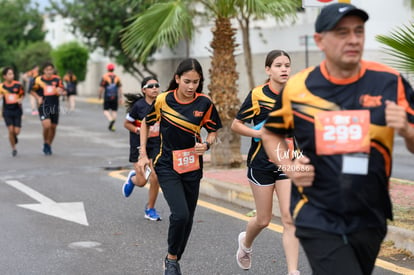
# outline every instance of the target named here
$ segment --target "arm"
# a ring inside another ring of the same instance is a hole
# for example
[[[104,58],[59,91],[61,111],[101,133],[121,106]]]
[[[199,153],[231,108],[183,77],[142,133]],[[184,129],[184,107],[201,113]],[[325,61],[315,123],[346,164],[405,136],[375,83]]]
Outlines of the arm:
[[[101,99],[104,91],[104,87],[100,86],[98,92],[98,99]]]
[[[211,145],[215,142],[217,136],[217,132],[209,132],[206,139],[203,143],[198,143],[198,141],[195,145],[195,151],[197,155],[202,155],[207,151],[209,150]]]
[[[273,162],[282,169],[285,173],[292,181],[295,185],[300,186],[311,186],[314,179],[314,167],[311,163],[310,165],[310,161],[307,157],[303,156],[292,161],[290,158],[282,157],[287,155],[288,147],[283,135],[278,135],[270,131],[264,127],[261,129],[262,133],[261,135],[263,144],[267,154],[271,160]]]
[[[245,125],[243,121],[236,119],[234,119],[231,126],[231,130],[241,135],[256,138],[261,138],[261,132],[262,131],[253,129]]]
[[[385,115],[386,117],[386,123],[388,127],[394,128],[399,135],[404,138],[406,147],[410,152],[414,154],[414,127],[410,126],[408,122],[407,115],[404,107],[400,106],[395,103],[391,101],[386,101]]]
[[[121,104],[123,103],[123,91],[121,85],[118,90],[118,96],[120,105]]]
[[[140,132],[140,127],[136,127],[133,123],[126,119],[125,119],[124,123],[124,127],[128,130],[133,133],[139,134]]]
[[[140,145],[139,150],[138,169],[142,172],[140,173],[145,174],[145,168],[148,164],[149,166],[149,161],[146,150],[147,140],[148,142],[149,125],[146,124],[146,120],[144,118],[141,123],[140,134]]]
[[[43,103],[43,98],[40,96],[39,96],[37,92],[33,90],[31,90],[30,93],[36,100],[39,106],[40,105]]]

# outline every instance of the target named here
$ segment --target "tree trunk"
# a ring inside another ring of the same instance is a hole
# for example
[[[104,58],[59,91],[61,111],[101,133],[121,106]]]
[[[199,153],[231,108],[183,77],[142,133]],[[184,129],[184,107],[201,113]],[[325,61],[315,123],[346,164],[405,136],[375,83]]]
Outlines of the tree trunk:
[[[240,167],[243,160],[240,151],[241,140],[239,135],[230,130],[231,124],[236,115],[240,105],[240,102],[237,95],[238,90],[237,87],[238,74],[236,70],[236,63],[234,53],[236,47],[235,38],[235,30],[231,25],[230,18],[217,17],[215,23],[215,28],[213,31],[213,38],[211,45],[213,52],[213,56],[211,60],[211,67],[209,71],[211,80],[210,84],[208,87],[212,99],[216,106],[223,124],[223,129],[219,130],[217,142],[212,148],[212,152],[211,161],[213,166],[236,167]]]
[[[250,42],[250,32],[249,19],[247,18],[243,18],[243,20],[239,20],[239,24],[241,28],[242,34],[243,48],[245,65],[250,89],[253,89],[255,86],[255,82],[253,74],[253,65],[251,49]]]

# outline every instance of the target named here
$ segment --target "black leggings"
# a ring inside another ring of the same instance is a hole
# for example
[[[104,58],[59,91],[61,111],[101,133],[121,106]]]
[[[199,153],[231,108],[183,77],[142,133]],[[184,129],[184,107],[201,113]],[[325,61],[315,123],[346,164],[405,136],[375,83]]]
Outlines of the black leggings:
[[[202,170],[199,170],[182,174],[177,174],[174,170],[156,169],[158,180],[164,196],[169,206],[171,213],[169,217],[170,222],[168,232],[168,253],[172,255],[177,255],[179,261],[184,251],[192,229],[193,219],[199,194],[200,181],[202,176]]]
[[[333,274],[338,275],[368,275],[372,273],[381,244],[386,234],[386,228],[369,228],[361,230],[357,232],[346,235],[338,235],[310,228],[296,227],[296,234],[306,254],[314,275],[329,275]]]

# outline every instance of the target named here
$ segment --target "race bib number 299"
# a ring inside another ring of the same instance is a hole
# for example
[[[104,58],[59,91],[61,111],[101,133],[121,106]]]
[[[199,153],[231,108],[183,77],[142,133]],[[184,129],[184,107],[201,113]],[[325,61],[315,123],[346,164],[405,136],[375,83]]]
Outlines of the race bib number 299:
[[[345,110],[343,111],[327,111],[321,112],[315,115],[315,130],[316,152],[319,155],[328,155],[354,153],[369,153],[370,147],[369,124],[370,126],[370,114],[368,110]]]

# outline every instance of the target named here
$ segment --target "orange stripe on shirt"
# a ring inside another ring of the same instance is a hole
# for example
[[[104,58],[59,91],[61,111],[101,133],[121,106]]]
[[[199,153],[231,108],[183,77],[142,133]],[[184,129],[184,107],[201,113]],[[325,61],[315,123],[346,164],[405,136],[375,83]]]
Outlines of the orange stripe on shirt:
[[[371,142],[370,146],[376,149],[383,155],[385,163],[385,168],[387,177],[389,177],[391,173],[391,158],[389,154],[386,149],[381,146],[378,144],[374,142]]]
[[[314,119],[311,118],[307,116],[302,114],[302,113],[295,111],[293,111],[293,113],[294,115],[299,117],[312,123],[316,122],[314,120]]]

